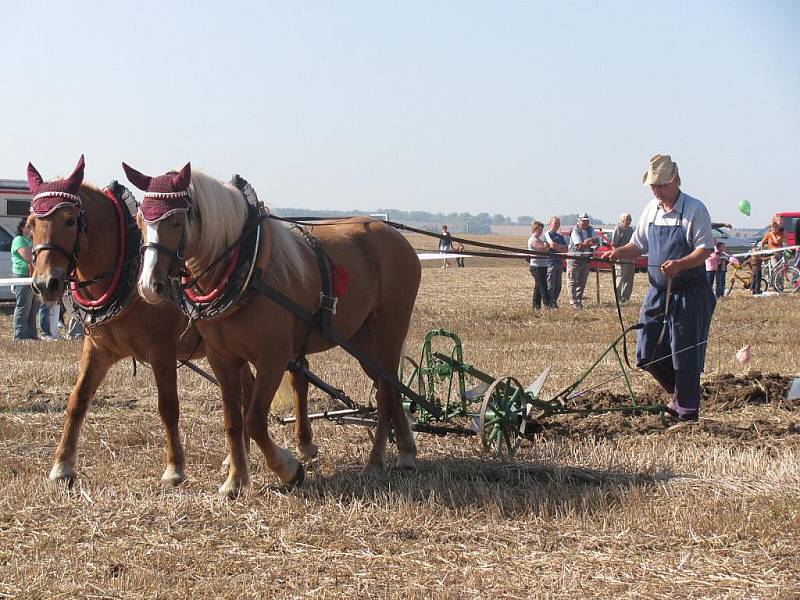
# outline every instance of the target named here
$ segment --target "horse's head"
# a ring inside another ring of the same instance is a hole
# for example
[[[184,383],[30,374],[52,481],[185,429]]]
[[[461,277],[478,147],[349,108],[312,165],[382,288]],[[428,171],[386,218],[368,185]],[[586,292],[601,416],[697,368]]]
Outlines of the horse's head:
[[[152,304],[158,304],[168,299],[170,294],[170,278],[176,275],[178,269],[182,266],[188,215],[192,202],[189,190],[191,178],[191,167],[189,162],[180,172],[172,172],[156,177],[149,177],[135,170],[123,162],[122,165],[130,182],[145,193],[137,217],[143,236],[143,263],[138,285],[138,291],[144,300]]]
[[[33,286],[46,303],[56,303],[64,293],[66,277],[75,269],[84,224],[82,206],[79,193],[84,173],[84,158],[82,154],[72,174],[68,178],[46,182],[30,162],[27,171],[29,187],[33,196],[28,224],[33,232]]]

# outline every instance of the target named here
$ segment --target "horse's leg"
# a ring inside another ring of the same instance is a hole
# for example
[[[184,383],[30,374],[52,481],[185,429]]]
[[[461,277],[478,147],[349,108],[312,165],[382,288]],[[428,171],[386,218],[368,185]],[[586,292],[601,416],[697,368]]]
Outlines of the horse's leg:
[[[242,413],[243,419],[246,415],[252,398],[254,382],[254,378],[250,369],[249,363],[245,362],[241,367],[240,376],[242,396]],[[227,454],[222,464],[221,471],[224,473],[229,470],[230,460],[230,454]],[[245,432],[245,451],[249,458],[250,452],[250,438]]]
[[[381,424],[381,406],[385,406],[394,428],[396,444],[398,449],[398,464],[399,468],[416,469],[416,447],[408,420],[404,410],[400,393],[385,381],[370,374],[368,369],[362,365],[373,380],[378,382],[378,390],[376,396],[376,402],[378,406],[378,430]],[[374,312],[368,319],[364,330],[366,334],[367,346],[374,362],[387,373],[397,374],[406,332],[396,327],[384,326],[392,321],[387,317]],[[376,429],[375,444],[367,468],[371,468],[373,464],[373,456],[377,460],[377,448],[378,438]],[[388,432],[388,423],[385,430]]]
[[[70,394],[66,410],[66,415],[64,427],[59,445],[55,453],[54,463],[49,475],[50,479],[56,481],[64,481],[71,484],[78,475],[75,468],[76,460],[76,452],[79,435],[90,402],[108,370],[119,358],[98,349],[88,336],[84,341],[79,376]]]
[[[295,410],[295,426],[294,435],[299,450],[304,457],[309,458],[315,458],[318,452],[318,447],[312,442],[313,436],[313,432],[310,421],[308,417],[308,395],[309,383],[307,378],[302,375],[291,372],[289,372],[293,395]]]
[[[220,494],[229,497],[237,497],[250,483],[249,463],[245,447],[244,434],[244,426],[241,407],[242,401],[241,371],[243,363],[237,360],[224,358],[208,349],[207,357],[221,388],[223,403],[224,424],[227,440],[230,459],[227,479],[219,489]]]
[[[299,485],[304,480],[304,470],[302,464],[287,450],[279,446],[272,440],[268,430],[268,415],[272,400],[281,382],[286,362],[277,362],[281,367],[273,367],[265,360],[261,360],[257,367],[253,398],[246,420],[247,430],[249,434],[260,447],[270,469],[284,482],[291,486]]]
[[[176,361],[174,353],[168,357],[162,357],[150,363],[155,377],[158,393],[158,409],[166,434],[166,444],[167,462],[165,470],[161,478],[163,485],[176,486],[185,480],[185,455],[179,432],[179,406],[177,390],[177,382]]]

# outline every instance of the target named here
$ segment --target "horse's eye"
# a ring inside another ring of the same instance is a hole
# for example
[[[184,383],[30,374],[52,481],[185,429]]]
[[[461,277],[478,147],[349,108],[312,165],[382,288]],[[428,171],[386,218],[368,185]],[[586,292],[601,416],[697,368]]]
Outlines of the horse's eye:
[[[65,223],[65,224],[67,227],[71,227],[75,225],[76,221],[76,219],[74,218],[68,218]]]
[[[177,229],[183,226],[181,222],[177,221],[176,221],[171,224],[172,229]]]

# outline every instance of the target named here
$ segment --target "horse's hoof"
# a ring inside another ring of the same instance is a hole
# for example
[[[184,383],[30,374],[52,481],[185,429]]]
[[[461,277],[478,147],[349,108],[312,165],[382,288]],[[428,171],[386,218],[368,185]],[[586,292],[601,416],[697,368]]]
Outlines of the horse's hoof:
[[[174,465],[168,465],[163,474],[161,480],[162,485],[166,487],[176,487],[182,483],[185,479],[183,468],[179,468]]]
[[[299,444],[298,448],[302,456],[306,459],[310,460],[316,458],[318,454],[318,446],[312,442],[307,444]]]
[[[77,479],[77,473],[74,467],[62,462],[54,464],[49,474],[49,480],[53,482],[66,484],[68,487],[72,487]]]
[[[232,500],[238,498],[245,490],[248,484],[243,481],[229,477],[219,489],[219,493],[221,496]]]
[[[286,482],[287,488],[291,490],[301,486],[305,478],[305,470],[302,464],[298,462],[298,469],[296,473],[292,479]]]

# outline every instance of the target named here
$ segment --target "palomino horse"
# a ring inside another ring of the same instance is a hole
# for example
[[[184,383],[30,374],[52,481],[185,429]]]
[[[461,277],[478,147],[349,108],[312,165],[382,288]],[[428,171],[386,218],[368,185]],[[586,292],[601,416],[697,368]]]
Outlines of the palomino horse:
[[[377,475],[383,470],[386,441],[392,422],[396,432],[400,467],[414,468],[416,449],[398,392],[379,373],[396,374],[420,281],[420,264],[412,247],[400,233],[376,219],[348,219],[307,227],[314,237],[300,228],[262,217],[256,279],[283,294],[310,314],[321,306],[322,267],[332,275],[334,292],[340,299],[331,312],[331,330],[361,353],[360,364],[375,383],[378,418],[373,447],[364,471]],[[249,469],[242,446],[243,425],[261,449],[271,470],[291,486],[303,481],[303,464],[272,440],[267,430],[269,409],[283,372],[289,362],[334,347],[335,343],[286,308],[251,288],[242,301],[213,319],[196,321],[205,342],[208,359],[222,387],[225,424],[231,459],[228,478],[219,491],[232,496],[249,484]],[[138,288],[145,301],[158,305],[169,298],[177,265],[184,258],[189,276],[198,277],[199,290],[216,290],[231,271],[224,252],[239,241],[248,223],[248,204],[239,190],[199,172],[192,173],[189,163],[179,172],[156,177],[146,176],[122,163],[129,180],[146,194],[140,207],[144,237],[144,263]],[[243,424],[236,375],[244,360],[253,364],[257,371],[252,401]],[[318,243],[321,254],[311,248]]]
[[[82,183],[85,163],[82,156],[73,173],[66,179],[45,182],[31,163],[28,167],[29,186],[34,196],[29,224],[33,228],[34,258],[33,284],[46,303],[56,303],[62,297],[68,275],[91,284],[84,288],[73,287],[72,292],[83,305],[100,312],[113,301],[124,305],[116,316],[89,329],[84,341],[79,376],[69,397],[64,428],[49,479],[72,483],[76,476],[76,453],[79,434],[89,403],[113,363],[130,356],[152,366],[158,390],[158,409],[166,431],[167,465],[161,480],[166,484],[175,486],[184,480],[185,456],[178,429],[179,413],[176,376],[176,359],[186,360],[205,355],[204,344],[194,327],[183,336],[188,321],[174,305],[153,306],[144,302],[134,292],[126,298],[118,296],[121,271],[125,269],[120,257],[127,233],[121,207],[104,192]],[[246,399],[252,392],[252,375],[247,364],[240,373]]]

